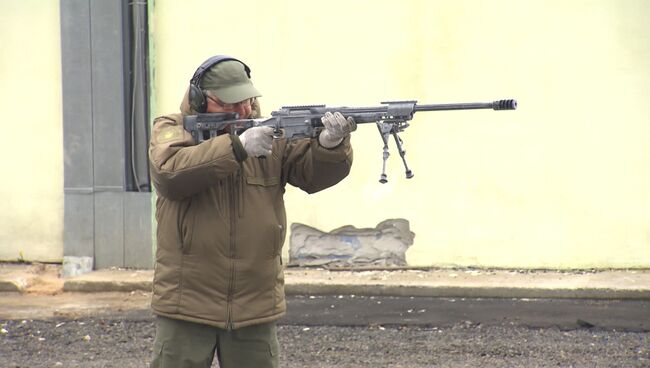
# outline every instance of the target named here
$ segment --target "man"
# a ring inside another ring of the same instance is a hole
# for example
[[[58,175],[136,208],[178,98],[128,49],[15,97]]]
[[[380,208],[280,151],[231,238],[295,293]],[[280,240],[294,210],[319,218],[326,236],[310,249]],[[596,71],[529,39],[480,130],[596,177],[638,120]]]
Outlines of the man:
[[[248,66],[235,58],[215,55],[197,69],[181,105],[181,113],[157,117],[154,122],[149,151],[152,178],[158,195],[156,207],[157,233],[156,265],[153,286],[152,310],[157,316],[152,367],[209,367],[216,352],[220,368],[243,367],[276,367],[278,363],[278,345],[275,322],[286,313],[281,249],[286,235],[286,218],[283,196],[287,183],[313,193],[334,185],[348,175],[353,160],[349,135],[357,126],[351,118],[346,120],[340,113],[328,114],[321,120],[325,128],[317,138],[291,141],[273,138],[273,129],[269,127],[253,127],[238,135],[222,134],[196,145],[182,123],[183,115],[205,112],[237,112],[240,118],[260,117],[258,99],[261,95],[252,83]]]

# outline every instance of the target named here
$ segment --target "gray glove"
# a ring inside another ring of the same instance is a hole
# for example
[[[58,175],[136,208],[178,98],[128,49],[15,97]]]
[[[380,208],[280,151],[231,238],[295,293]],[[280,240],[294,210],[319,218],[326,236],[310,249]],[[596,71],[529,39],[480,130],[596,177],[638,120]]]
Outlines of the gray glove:
[[[321,120],[325,128],[319,135],[319,143],[326,148],[333,148],[340,144],[342,140],[352,132],[356,130],[356,123],[352,117],[344,118],[340,112],[336,112],[333,114],[327,111]]]
[[[267,126],[260,126],[247,129],[238,137],[249,156],[257,157],[264,156],[271,156],[274,128]]]

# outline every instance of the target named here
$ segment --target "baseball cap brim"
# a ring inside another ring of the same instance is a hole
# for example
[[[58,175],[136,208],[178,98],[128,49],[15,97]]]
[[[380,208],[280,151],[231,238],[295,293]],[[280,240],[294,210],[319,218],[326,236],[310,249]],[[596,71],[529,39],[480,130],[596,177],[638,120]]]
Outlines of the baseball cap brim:
[[[246,82],[215,89],[210,89],[210,91],[216,95],[222,102],[227,103],[236,103],[248,99],[261,96],[261,93],[253,86],[252,82],[248,81]]]

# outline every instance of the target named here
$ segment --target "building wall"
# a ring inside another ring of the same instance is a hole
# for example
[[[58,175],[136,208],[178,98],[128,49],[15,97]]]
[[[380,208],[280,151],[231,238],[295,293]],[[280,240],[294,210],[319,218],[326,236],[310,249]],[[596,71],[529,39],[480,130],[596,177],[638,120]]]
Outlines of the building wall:
[[[355,162],[351,175],[335,188],[313,195],[289,189],[286,199],[290,222],[302,222],[327,231],[346,224],[371,228],[385,218],[408,218],[417,237],[406,255],[410,265],[515,267],[530,268],[650,267],[650,103],[650,41],[650,2],[642,0],[534,1],[426,0],[333,0],[319,3],[296,0],[258,1],[155,0],[152,28],[155,47],[155,103],[159,114],[176,111],[195,67],[210,55],[224,53],[240,57],[252,67],[254,82],[264,95],[261,100],[265,114],[286,104],[376,105],[385,100],[416,99],[421,103],[480,102],[506,98],[518,98],[520,106],[516,112],[470,111],[418,113],[403,137],[414,178],[407,181],[394,146],[388,169],[390,183],[379,185],[382,145],[374,126],[361,126],[354,135]]]
[[[2,45],[0,55],[0,109],[3,113],[0,152],[4,169],[0,186],[0,260],[16,260],[20,259],[53,262],[61,261],[63,250],[63,160],[61,101],[61,83],[59,2],[35,0],[3,0],[0,4],[0,38]]]
[[[151,13],[155,93],[152,101],[157,113],[175,112],[195,67],[209,56],[224,52],[244,59],[253,69],[253,79],[265,96],[261,99],[266,114],[286,104],[375,105],[384,100],[417,99],[422,103],[477,102],[516,97],[521,105],[515,112],[471,111],[418,113],[403,137],[415,178],[406,180],[394,146],[388,168],[389,184],[377,183],[381,167],[381,140],[372,126],[362,126],[354,133],[355,161],[351,175],[335,188],[311,196],[290,188],[286,196],[290,222],[302,222],[327,231],[346,224],[370,228],[385,218],[407,218],[417,236],[406,257],[411,265],[569,268],[650,266],[650,110],[650,23],[646,22],[650,4],[643,0],[590,0],[565,2],[556,0],[445,1],[331,0],[321,6],[297,0],[259,1],[155,0]],[[59,1],[5,0],[0,5],[0,38],[3,46],[0,70],[3,137],[9,137],[0,147],[5,172],[0,189],[0,260],[60,261],[63,254],[63,167]]]

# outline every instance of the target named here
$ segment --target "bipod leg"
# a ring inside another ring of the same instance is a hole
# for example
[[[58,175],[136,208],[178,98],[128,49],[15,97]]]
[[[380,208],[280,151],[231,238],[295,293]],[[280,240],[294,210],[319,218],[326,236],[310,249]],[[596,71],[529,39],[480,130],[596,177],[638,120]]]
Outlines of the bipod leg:
[[[406,153],[403,147],[403,142],[396,132],[393,131],[392,134],[395,140],[397,148],[404,165],[406,178],[409,179],[413,177],[414,175],[410,169],[409,168],[405,158],[405,153]]]
[[[382,172],[380,177],[379,182],[383,184],[387,183],[386,164],[387,160],[390,155],[388,145],[389,136],[392,125],[381,122],[377,122],[377,126],[383,141],[384,142],[382,159],[383,158],[382,168]]]

